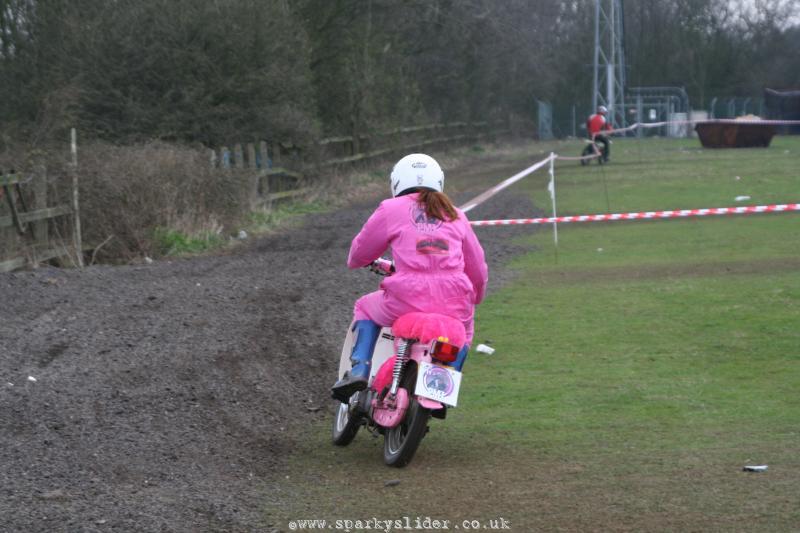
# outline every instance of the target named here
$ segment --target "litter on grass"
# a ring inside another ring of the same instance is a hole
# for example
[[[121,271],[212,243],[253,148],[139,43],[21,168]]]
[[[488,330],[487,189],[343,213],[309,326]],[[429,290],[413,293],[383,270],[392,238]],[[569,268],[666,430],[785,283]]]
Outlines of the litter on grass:
[[[484,353],[485,354],[490,355],[494,353],[495,349],[488,346],[484,344],[480,344],[476,347],[476,351],[480,353]]]

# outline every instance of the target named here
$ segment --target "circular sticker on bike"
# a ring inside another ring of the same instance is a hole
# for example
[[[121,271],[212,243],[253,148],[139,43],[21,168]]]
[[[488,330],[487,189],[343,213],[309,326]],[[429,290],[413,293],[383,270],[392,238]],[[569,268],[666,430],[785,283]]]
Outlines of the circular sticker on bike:
[[[429,394],[441,397],[448,397],[453,391],[455,386],[452,378],[448,371],[443,368],[436,366],[431,366],[423,373],[423,384]]]

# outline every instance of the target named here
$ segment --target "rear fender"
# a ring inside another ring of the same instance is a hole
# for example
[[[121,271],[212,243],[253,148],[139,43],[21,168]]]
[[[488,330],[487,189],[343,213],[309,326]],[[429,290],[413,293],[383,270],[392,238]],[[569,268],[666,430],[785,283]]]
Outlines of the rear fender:
[[[419,396],[415,396],[419,404],[426,409],[435,410],[441,409],[445,406],[441,403],[424,397]]]

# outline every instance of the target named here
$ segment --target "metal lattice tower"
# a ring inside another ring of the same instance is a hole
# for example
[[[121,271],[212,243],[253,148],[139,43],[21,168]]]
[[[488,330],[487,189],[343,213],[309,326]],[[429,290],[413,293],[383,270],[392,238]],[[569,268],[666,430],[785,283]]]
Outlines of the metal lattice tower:
[[[625,74],[623,4],[623,0],[595,0],[595,37],[593,91],[592,99],[593,113],[599,105],[605,105],[609,111],[609,117],[614,127],[626,127],[627,123],[624,103],[625,93]]]

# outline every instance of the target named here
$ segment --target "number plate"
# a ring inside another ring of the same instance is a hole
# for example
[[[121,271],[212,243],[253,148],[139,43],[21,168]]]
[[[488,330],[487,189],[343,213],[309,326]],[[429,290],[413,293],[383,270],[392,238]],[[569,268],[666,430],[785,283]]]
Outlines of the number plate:
[[[452,368],[425,362],[420,362],[415,389],[415,394],[433,400],[443,403],[450,406],[456,406],[459,392],[462,374]]]

